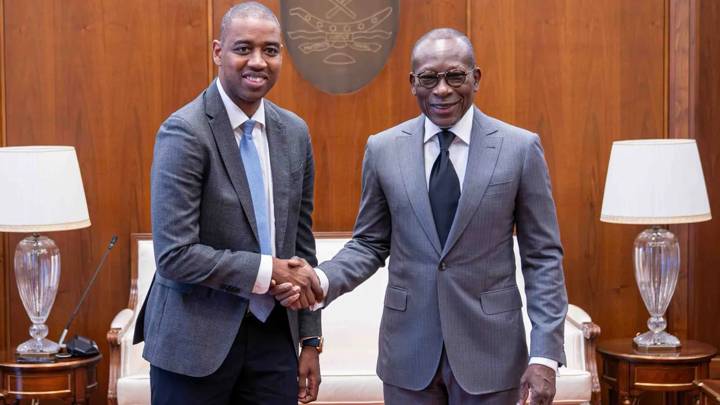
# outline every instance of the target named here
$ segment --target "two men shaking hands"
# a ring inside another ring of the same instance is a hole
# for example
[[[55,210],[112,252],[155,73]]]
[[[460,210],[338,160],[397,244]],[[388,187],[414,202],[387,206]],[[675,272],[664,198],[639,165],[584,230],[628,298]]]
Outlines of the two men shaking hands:
[[[309,263],[305,260],[296,256],[288,260],[273,258],[273,268],[271,286],[269,291],[282,306],[295,310],[313,308],[317,308],[324,298],[324,292],[320,281],[320,277]]]
[[[157,274],[138,318],[134,342],[145,341],[143,355],[149,362],[153,405],[186,403],[290,405],[316,400],[320,381],[319,355],[307,340],[322,336],[320,307],[325,307],[372,276],[388,260],[388,280],[380,329],[377,374],[383,382],[384,402],[389,405],[482,404],[551,404],[554,395],[556,368],[565,362],[563,329],[567,303],[562,264],[563,253],[549,175],[539,135],[488,116],[473,104],[482,79],[471,42],[464,33],[448,28],[433,29],[418,39],[412,50],[407,85],[422,114],[368,138],[362,166],[362,193],[352,239],[330,260],[317,265],[312,222],[315,165],[308,126],[300,117],[264,98],[278,79],[283,55],[280,22],[270,9],[254,1],[234,5],[223,17],[219,37],[212,45],[219,76],[197,98],[168,117],[157,133],[151,180],[151,208]],[[529,318],[533,324],[528,351],[521,311],[523,305],[515,278],[514,233],[519,243]]]

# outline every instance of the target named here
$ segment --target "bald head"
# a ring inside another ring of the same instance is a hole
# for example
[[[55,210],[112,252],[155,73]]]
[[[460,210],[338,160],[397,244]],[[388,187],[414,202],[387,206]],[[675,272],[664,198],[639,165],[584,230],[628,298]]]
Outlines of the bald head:
[[[438,40],[442,40],[455,42],[457,47],[462,48],[462,53],[466,62],[469,67],[475,67],[475,62],[474,49],[468,37],[460,31],[450,28],[438,28],[430,31],[418,39],[413,48],[411,56],[411,65],[414,72],[419,59],[428,49],[427,45],[431,42]]]
[[[266,20],[272,22],[280,28],[280,24],[274,13],[267,7],[255,1],[250,1],[234,5],[226,12],[222,19],[220,30],[220,41],[223,42],[227,34],[227,31],[233,19],[240,18],[253,18]]]

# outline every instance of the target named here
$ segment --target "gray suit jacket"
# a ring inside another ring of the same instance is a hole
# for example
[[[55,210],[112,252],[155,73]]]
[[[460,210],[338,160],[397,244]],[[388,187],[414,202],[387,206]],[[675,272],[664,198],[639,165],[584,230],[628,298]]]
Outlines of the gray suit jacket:
[[[259,245],[251,197],[239,152],[227,114],[215,82],[194,100],[170,116],[157,133],[151,177],[153,238],[157,267],[156,276],[138,320],[135,341],[145,340],[143,356],[154,365],[163,369],[190,376],[206,376],[216,370],[226,357],[243,320],[260,264]],[[266,123],[272,171],[277,257],[286,258],[296,255],[316,264],[315,244],[311,229],[314,166],[308,129],[304,121],[292,113],[265,100]],[[320,336],[320,313],[288,311],[291,334],[297,350],[298,336]]]
[[[330,281],[326,303],[351,290],[373,274],[389,255],[389,282],[386,292],[379,339],[378,375],[386,383],[413,390],[425,389],[436,372],[444,345],[454,375],[463,389],[472,394],[488,393],[517,387],[528,360],[521,310],[521,297],[516,284],[513,248],[513,227],[517,228],[529,313],[532,324],[530,354],[564,362],[563,329],[567,303],[562,266],[562,250],[548,172],[538,136],[485,115],[475,108],[466,173],[458,209],[445,246],[441,248],[433,220],[425,177],[423,147],[425,117],[421,116],[368,138],[363,166],[362,198],[352,240],[330,261],[320,264]]]

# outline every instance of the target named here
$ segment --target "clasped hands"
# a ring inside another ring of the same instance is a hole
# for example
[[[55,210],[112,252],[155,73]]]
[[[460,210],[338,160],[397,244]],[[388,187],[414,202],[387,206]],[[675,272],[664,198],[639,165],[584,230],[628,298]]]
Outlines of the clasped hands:
[[[290,259],[283,259],[273,258],[272,280],[269,292],[285,307],[296,310],[309,308],[317,303],[322,302],[324,298],[324,294],[317,275],[312,267],[308,262],[296,256]]]

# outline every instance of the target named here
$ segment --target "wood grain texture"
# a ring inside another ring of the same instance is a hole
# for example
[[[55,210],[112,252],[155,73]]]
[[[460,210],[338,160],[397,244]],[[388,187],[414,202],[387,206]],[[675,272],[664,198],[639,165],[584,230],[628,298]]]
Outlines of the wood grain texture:
[[[540,134],[551,174],[565,252],[564,266],[570,302],[587,310],[603,331],[601,339],[633,335],[644,328],[648,316],[640,298],[633,274],[632,243],[642,227],[604,224],[599,221],[606,172],[612,140],[662,137],[664,126],[663,87],[664,8],[661,2],[591,1],[473,0],[472,38],[480,66],[484,73],[478,98],[478,105],[489,114]]]
[[[6,114],[5,103],[6,99],[5,92],[5,51],[4,46],[5,42],[4,31],[4,4],[0,0],[0,147],[6,146],[6,130],[5,126],[6,120]],[[0,233],[0,291],[1,297],[7,297],[8,293],[7,288],[9,287],[8,278],[9,278],[8,271],[10,270],[6,259],[6,249],[7,241],[5,233]],[[9,328],[5,327],[9,322],[8,302],[6,298],[0,298],[0,338],[0,351],[7,351],[9,344]]]
[[[9,145],[46,144],[67,144],[76,146],[93,227],[77,231],[48,234],[59,246],[62,256],[62,273],[59,292],[48,322],[51,338],[57,340],[61,329],[78,300],[112,234],[119,235],[119,241],[98,278],[70,332],[84,334],[99,343],[102,352],[106,352],[105,334],[115,313],[126,305],[129,286],[129,237],[131,232],[150,230],[149,199],[149,174],[155,134],[160,124],[169,114],[194,97],[206,84],[206,2],[202,0],[121,0],[50,2],[43,0],[5,1],[5,37],[7,86],[7,141]],[[27,338],[28,321],[14,287],[10,292],[10,311],[14,314],[10,329],[11,344],[16,345]],[[102,387],[94,394],[97,401],[104,400],[107,381],[107,364],[104,360],[97,374]],[[10,235],[10,245],[14,246],[22,235]]]
[[[17,398],[40,400],[44,403],[51,401],[55,404],[61,400],[75,404],[85,404],[99,388],[96,369],[102,356],[98,355],[90,358],[62,360],[51,364],[16,364],[12,359],[5,359],[0,365],[0,392],[7,394],[1,403],[9,403],[22,402]]]
[[[601,339],[630,336],[646,327],[647,313],[637,291],[632,264],[632,242],[642,227],[602,224],[599,219],[611,142],[618,139],[673,136],[697,138],[713,211],[720,212],[720,155],[720,119],[716,113],[720,100],[720,4],[713,0],[606,0],[430,0],[421,7],[411,0],[400,0],[400,28],[394,49],[384,68],[366,87],[350,95],[330,95],[319,91],[301,77],[286,51],[280,79],[268,98],[306,119],[312,135],[316,162],[315,231],[351,231],[359,203],[361,166],[366,137],[419,114],[407,83],[411,47],[420,35],[433,28],[447,26],[469,33],[484,75],[476,102],[486,113],[541,134],[553,183],[565,252],[565,271],[570,301],[586,309],[603,330]],[[93,227],[84,230],[51,234],[64,254],[60,291],[48,324],[55,340],[113,232],[121,238],[71,330],[96,339],[106,353],[105,336],[113,315],[127,304],[129,285],[129,233],[150,231],[149,202],[149,175],[155,131],[164,119],[203,90],[216,73],[210,59],[210,40],[217,35],[221,17],[234,0],[96,0],[90,1],[0,0],[2,14],[0,76],[8,78],[0,97],[8,109],[2,118],[8,145],[69,144],[77,147]],[[717,290],[720,280],[719,225],[712,221],[687,227],[688,267],[684,300],[679,292],[670,320],[692,338],[720,346],[720,326],[708,318],[720,305]],[[17,294],[11,263],[14,246],[22,235],[12,235],[0,247],[0,269],[4,265],[0,319],[8,348],[27,338],[28,322]],[[107,365],[105,358],[98,370],[101,387],[92,399],[99,400],[106,393]],[[280,16],[280,0],[265,0],[266,4]],[[695,4],[685,17],[672,8]],[[689,62],[682,62],[682,51],[690,54]],[[695,80],[698,93],[690,93]],[[689,27],[695,17],[697,28]]]
[[[353,227],[359,204],[361,167],[365,144],[368,136],[418,115],[419,111],[410,91],[407,77],[410,70],[410,51],[416,40],[424,33],[435,27],[449,26],[464,31],[465,27],[465,3],[451,0],[433,0],[418,7],[408,0],[400,3],[400,29],[397,35],[395,46],[382,71],[365,87],[354,93],[346,95],[331,95],[318,90],[300,76],[286,50],[283,54],[283,65],[280,78],[267,98],[296,113],[307,122],[312,138],[316,166],[314,231],[349,231]],[[219,33],[219,24],[223,14],[234,1],[226,0],[216,0],[213,7],[215,14],[215,34]],[[280,17],[280,1],[262,1]]]
[[[694,14],[692,8],[696,0],[667,0],[666,5],[666,68],[667,74],[666,93],[666,125],[668,138],[688,138],[693,131],[693,122],[692,118],[693,108],[694,77],[691,73],[691,69],[694,65],[693,50],[691,45],[694,41]],[[670,229],[679,240],[681,253],[680,258],[680,270],[674,295],[667,312],[668,327],[674,335],[682,340],[688,338],[689,290],[693,280],[689,265],[690,241],[687,224],[670,225]]]
[[[720,347],[720,325],[717,321],[717,313],[720,306],[720,250],[717,245],[720,240],[720,222],[717,218],[720,214],[720,169],[720,116],[717,111],[720,104],[720,77],[718,70],[720,63],[720,2],[712,0],[697,0],[697,26],[695,30],[697,37],[697,86],[695,110],[695,129],[693,134],[697,141],[706,182],[713,220],[690,226],[691,242],[690,265],[694,273],[694,281],[690,296],[692,308],[690,325],[691,335],[695,338]]]

